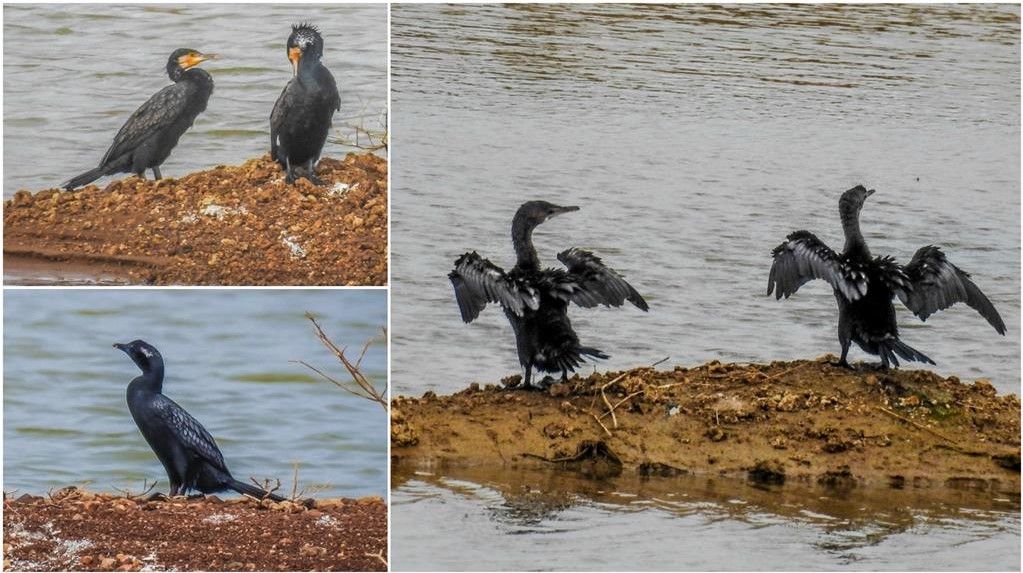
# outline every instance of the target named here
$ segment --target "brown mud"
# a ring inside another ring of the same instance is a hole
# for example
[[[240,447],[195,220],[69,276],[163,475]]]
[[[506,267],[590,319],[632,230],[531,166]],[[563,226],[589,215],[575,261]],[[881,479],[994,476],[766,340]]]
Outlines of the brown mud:
[[[32,193],[20,191],[4,203],[4,268],[9,282],[23,284],[64,282],[211,285],[384,285],[387,277],[387,160],[372,154],[349,154],[341,160],[326,158],[320,161],[317,174],[327,183],[320,188],[301,178],[295,185],[285,184],[282,169],[266,155],[237,166],[221,166],[177,179],[145,180],[131,175],[111,182],[103,189],[93,185],[71,192],[53,189]]]
[[[24,495],[12,500],[5,496],[3,520],[4,542],[3,546],[4,570],[47,571],[71,570],[100,571],[177,570],[186,571],[385,571],[387,567],[387,507],[381,498],[307,500],[277,503],[242,497],[224,500],[212,495],[193,499],[167,498],[158,494],[141,499],[92,493],[71,486],[44,497]]]
[[[962,490],[1018,499],[1020,488],[1020,402],[1017,395],[999,395],[987,380],[966,383],[925,371],[880,371],[861,364],[857,372],[831,366],[832,355],[814,361],[775,362],[770,364],[722,364],[716,361],[697,367],[660,371],[649,368],[572,378],[565,384],[555,384],[544,392],[511,390],[493,385],[474,385],[454,395],[438,397],[429,392],[421,398],[396,397],[392,402],[391,442],[397,477],[409,469],[448,474],[490,467],[532,470],[554,469],[586,477],[632,476],[662,478],[713,476],[736,477],[756,486],[844,489],[875,487],[894,490]],[[519,381],[517,376],[505,380],[506,385]]]

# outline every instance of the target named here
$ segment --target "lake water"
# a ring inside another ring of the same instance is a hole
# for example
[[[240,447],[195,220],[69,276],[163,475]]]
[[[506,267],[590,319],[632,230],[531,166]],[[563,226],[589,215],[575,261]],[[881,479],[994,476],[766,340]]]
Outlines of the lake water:
[[[809,229],[837,250],[843,245],[836,203],[841,192],[859,183],[878,190],[863,209],[863,230],[874,253],[892,255],[905,264],[920,246],[937,244],[987,292],[1010,329],[1002,338],[973,310],[961,304],[922,323],[900,306],[902,339],[938,361],[937,371],[969,380],[985,376],[1003,393],[1020,391],[1020,8],[1014,5],[786,6],[395,5],[392,12],[392,180],[393,390],[396,394],[451,393],[473,381],[492,382],[519,371],[511,330],[499,308],[488,308],[472,325],[462,325],[446,274],[459,254],[474,249],[506,269],[515,261],[508,236],[511,217],[523,200],[541,199],[582,208],[541,226],[533,237],[543,260],[556,266],[555,254],[571,245],[591,249],[630,280],[650,303],[650,310],[573,308],[570,315],[582,341],[613,356],[596,369],[624,369],[671,357],[665,365],[806,358],[839,351],[835,302],[826,283],[809,284],[787,302],[765,296],[771,251],[791,230]],[[397,569],[442,567],[558,569],[666,566],[659,551],[672,542],[699,552],[697,568],[813,568],[837,565],[813,541],[813,527],[784,517],[774,527],[716,515],[720,502],[695,507],[688,520],[641,503],[609,506],[582,499],[569,502],[570,511],[540,520],[537,528],[506,527],[486,509],[502,502],[487,484],[412,479],[394,490],[394,564]],[[1019,568],[1019,508],[976,526],[939,518],[863,550],[873,556],[850,568]],[[939,540],[955,555],[951,562],[927,561]],[[869,537],[874,527],[868,519],[851,534]],[[850,359],[878,361],[854,348]]]
[[[127,356],[110,345],[141,338],[158,347],[167,365],[163,392],[195,416],[216,439],[234,476],[246,482],[251,477],[281,478],[283,492],[290,495],[295,461],[299,466],[299,486],[316,497],[385,495],[387,487],[387,420],[380,405],[350,395],[291,360],[303,360],[345,381],[344,369],[320,343],[304,313],[312,311],[333,341],[358,351],[366,341],[379,336],[386,323],[386,291],[270,290],[6,289],[4,294],[3,491],[43,493],[54,487],[87,484],[92,490],[111,491],[117,488],[139,491],[144,479],[159,480],[156,491],[167,492],[166,473],[135,426],[125,402],[126,385],[141,372]],[[370,348],[363,365],[364,372],[382,386],[386,378],[387,355],[383,343]]]
[[[307,21],[319,26],[325,42],[323,61],[338,82],[342,103],[323,154],[336,157],[355,149],[341,142],[354,140],[354,125],[376,132],[385,131],[387,96],[387,5],[213,4],[160,5],[32,4],[4,6],[4,198],[20,189],[51,188],[97,164],[118,130],[134,110],[169,82],[164,67],[173,49],[186,47],[219,54],[222,59],[202,64],[214,77],[215,89],[208,106],[160,169],[164,177],[177,177],[221,164],[236,164],[269,151],[269,117],[273,105],[292,73],[285,46],[292,24]]]

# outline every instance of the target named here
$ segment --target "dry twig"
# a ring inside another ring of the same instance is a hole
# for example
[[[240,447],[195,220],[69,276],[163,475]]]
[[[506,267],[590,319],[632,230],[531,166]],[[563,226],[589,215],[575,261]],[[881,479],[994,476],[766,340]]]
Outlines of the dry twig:
[[[305,316],[311,321],[315,328],[318,337],[322,344],[336,356],[348,372],[358,389],[353,389],[313,366],[304,361],[296,361],[347,392],[364,399],[376,402],[386,410],[388,406],[386,398],[386,383],[383,389],[377,389],[361,370],[361,363],[371,345],[376,339],[371,339],[365,343],[357,359],[353,363],[345,353],[347,347],[339,347],[331,341],[313,315],[307,312]],[[386,339],[386,329],[384,329],[384,339]]]
[[[926,426],[920,424],[910,419],[900,415],[882,406],[876,406],[877,409],[901,421],[909,424],[917,428],[927,432],[948,442],[954,445],[958,448],[959,446],[956,441]]]
[[[147,495],[154,489],[158,482],[155,479],[150,485],[148,478],[144,478],[143,487],[142,485],[143,490],[137,494],[133,494],[129,489],[122,489],[115,486],[111,486],[112,488],[121,493],[126,499],[133,500],[139,499]]]

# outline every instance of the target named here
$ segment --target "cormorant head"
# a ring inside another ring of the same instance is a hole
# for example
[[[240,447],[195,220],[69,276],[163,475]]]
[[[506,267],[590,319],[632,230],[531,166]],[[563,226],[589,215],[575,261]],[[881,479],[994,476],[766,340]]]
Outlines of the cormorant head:
[[[292,32],[287,41],[287,52],[289,61],[291,61],[294,75],[298,74],[300,63],[305,60],[310,61],[317,61],[322,57],[323,49],[323,40],[317,28],[310,24],[303,23],[298,25],[293,25]]]
[[[839,204],[840,213],[844,215],[858,214],[867,198],[875,192],[873,189],[869,190],[861,185],[857,186],[844,192],[840,199]]]
[[[205,61],[218,58],[217,54],[205,54],[193,49],[183,48],[179,48],[172,53],[168,59],[167,68],[168,74],[172,79],[182,72],[196,66]]]
[[[560,206],[541,200],[524,202],[517,211],[513,220],[513,224],[524,224],[531,229],[550,218],[560,214],[579,210],[578,206]]]
[[[142,340],[137,339],[126,344],[114,343],[113,347],[125,352],[145,374],[163,365],[162,356],[156,348]]]

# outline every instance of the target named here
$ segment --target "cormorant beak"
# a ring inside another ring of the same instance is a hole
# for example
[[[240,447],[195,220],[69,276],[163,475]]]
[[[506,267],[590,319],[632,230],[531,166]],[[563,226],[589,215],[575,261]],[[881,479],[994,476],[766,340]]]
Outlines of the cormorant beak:
[[[122,351],[127,352],[128,347],[124,344],[116,343],[112,345],[112,347]]]
[[[293,69],[293,75],[297,75],[298,68],[300,60],[302,56],[302,49],[298,47],[293,47],[288,50],[288,59],[291,61]]]
[[[564,207],[559,207],[552,211],[548,217],[548,218],[565,213],[569,212],[578,211],[580,207],[576,206],[562,206]]]
[[[866,197],[868,197],[875,193],[875,189],[868,189],[866,193]]]
[[[209,60],[218,59],[218,54],[205,54],[198,52],[193,52],[179,58],[179,65],[186,70],[196,66],[205,61]]]

